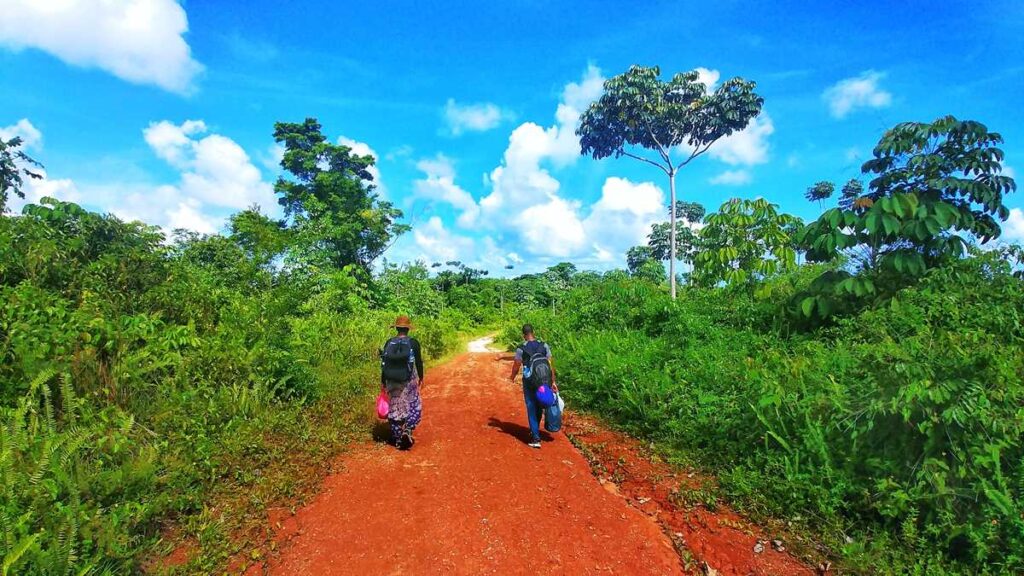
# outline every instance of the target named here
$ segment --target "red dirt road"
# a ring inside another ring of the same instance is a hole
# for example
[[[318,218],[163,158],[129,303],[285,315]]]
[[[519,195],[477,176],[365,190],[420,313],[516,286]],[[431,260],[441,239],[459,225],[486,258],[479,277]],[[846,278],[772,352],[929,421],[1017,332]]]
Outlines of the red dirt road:
[[[424,419],[416,433],[417,443],[410,452],[399,452],[382,442],[345,454],[343,471],[326,479],[322,493],[286,524],[295,535],[269,570],[273,574],[361,575],[374,574],[681,574],[681,563],[670,542],[654,521],[604,489],[590,473],[589,465],[562,434],[545,434],[542,450],[528,448],[524,441],[528,434],[520,385],[506,381],[512,364],[499,353],[466,354],[445,365],[428,371],[423,389]]]
[[[544,434],[540,451],[525,445],[528,434],[520,384],[509,383],[510,355],[490,352],[464,354],[451,363],[428,371],[424,387],[424,419],[416,434],[417,443],[410,452],[400,452],[382,443],[359,447],[342,456],[342,471],[326,478],[321,494],[292,517],[276,520],[280,553],[262,569],[274,575],[563,574],[683,574],[681,559],[657,521],[592,476],[589,463],[562,434]]]

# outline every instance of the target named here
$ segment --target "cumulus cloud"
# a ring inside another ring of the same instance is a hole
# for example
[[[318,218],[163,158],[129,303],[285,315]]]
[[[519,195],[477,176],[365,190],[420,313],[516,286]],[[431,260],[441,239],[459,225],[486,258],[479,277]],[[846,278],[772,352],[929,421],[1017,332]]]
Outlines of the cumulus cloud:
[[[706,86],[708,91],[713,91],[720,77],[720,72],[717,70],[712,70],[701,67],[695,68],[698,73],[698,80]]]
[[[586,245],[587,236],[578,215],[579,203],[554,196],[544,203],[530,206],[521,211],[514,219],[521,244],[529,253],[560,257],[567,257],[577,253]]]
[[[631,246],[646,243],[646,237],[650,230],[651,225],[664,220],[666,203],[664,194],[660,188],[650,182],[635,183],[625,178],[608,177],[603,185],[601,198],[594,205],[583,225],[595,257],[601,261],[608,261],[610,256],[620,255]]]
[[[556,124],[544,128],[532,122],[523,123],[512,132],[501,164],[492,171],[487,179],[492,191],[480,201],[480,208],[487,221],[501,223],[518,235],[525,248],[532,253],[565,256],[574,253],[587,245],[585,232],[578,212],[579,204],[559,197],[560,182],[552,176],[546,165],[559,167],[575,162],[581,153],[575,131],[582,111],[602,93],[604,79],[599,69],[590,65],[580,81],[567,84],[555,113]]]
[[[546,127],[527,121],[512,131],[500,165],[485,176],[484,183],[492,190],[477,203],[468,192],[455,184],[455,171],[450,161],[442,156],[417,164],[427,177],[416,182],[416,194],[442,200],[460,209],[459,224],[465,226],[475,220],[479,228],[495,230],[515,248],[511,251],[485,248],[493,241],[489,236],[474,254],[478,262],[523,264],[526,259],[537,265],[548,260],[570,257],[599,264],[613,261],[630,246],[644,242],[652,223],[664,219],[665,199],[662,190],[650,182],[634,183],[625,178],[609,177],[603,184],[600,197],[591,207],[561,194],[561,182],[552,174],[552,170],[572,163],[580,156],[578,139],[575,134],[581,113],[602,94],[604,78],[596,67],[590,66],[579,81],[566,84],[555,112],[555,124]],[[422,250],[435,246],[431,239],[452,237],[439,221],[430,223],[416,240]],[[460,260],[470,260],[466,253],[459,253]]]
[[[26,204],[38,204],[42,198],[49,197],[68,202],[78,203],[82,201],[82,195],[76,184],[71,179],[63,178],[50,178],[45,170],[33,167],[33,172],[41,176],[41,179],[29,178],[23,178],[22,192],[26,195],[24,199],[12,194],[8,199],[6,209],[12,213],[19,213]]]
[[[413,234],[416,246],[421,250],[424,259],[438,261],[446,261],[470,258],[474,248],[474,241],[470,238],[452,233],[444,225],[439,216],[432,216],[425,225],[414,227]]]
[[[26,203],[38,203],[43,197],[52,197],[64,201],[77,202],[81,201],[81,194],[74,182],[69,179],[58,179],[50,177],[45,169],[34,166],[22,166],[30,169],[42,178],[24,177],[21,190],[25,195],[24,200],[17,195],[11,194],[7,201],[6,209],[13,213],[19,213]],[[12,125],[0,127],[0,139],[6,141],[19,136],[22,140],[22,152],[42,149],[43,134],[26,117]]]
[[[596,67],[590,66],[579,81],[566,84],[555,112],[555,122],[547,128],[529,121],[512,130],[501,164],[484,176],[484,185],[490,187],[490,192],[478,202],[458,184],[454,164],[443,155],[420,161],[417,166],[426,176],[414,183],[415,194],[447,202],[459,211],[458,224],[464,227],[472,223],[477,230],[495,232],[495,236],[485,235],[474,242],[470,238],[453,233],[437,215],[425,224],[414,228],[412,240],[397,249],[405,256],[439,260],[458,259],[476,266],[490,267],[513,265],[539,269],[568,257],[585,265],[607,267],[619,259],[628,247],[645,242],[651,224],[665,220],[666,205],[664,192],[652,182],[633,182],[625,178],[609,177],[603,182],[600,198],[590,206],[562,194],[561,183],[552,171],[576,161],[580,156],[578,139],[575,134],[581,113],[602,94],[604,78]],[[754,128],[756,139],[766,131],[759,123]]]
[[[855,110],[862,108],[883,108],[889,106],[892,100],[892,95],[878,86],[881,80],[885,77],[885,73],[869,70],[860,75],[842,80],[825,90],[823,97],[828,104],[832,116],[838,119],[842,119]]]
[[[447,203],[461,211],[457,221],[459,225],[465,228],[472,227],[476,221],[480,211],[479,207],[471,194],[455,183],[455,170],[450,159],[439,153],[435,158],[422,160],[417,163],[417,168],[425,173],[425,178],[414,181],[413,185],[414,193],[418,196]]]
[[[164,121],[153,123],[143,131],[145,140],[157,155],[182,173],[177,188],[183,196],[213,206],[235,209],[244,209],[255,203],[267,209],[277,204],[271,185],[262,179],[262,174],[242,148],[231,139],[218,134],[203,135],[208,131],[205,123],[200,120],[188,120],[179,125]]]
[[[189,27],[185,10],[174,0],[135,0],[113,1],[66,0],[56,1],[29,0],[4,0],[2,10],[3,16],[0,20],[0,45],[16,50],[35,48],[48,53],[71,65],[86,68],[99,68],[129,82],[154,85],[169,91],[184,94],[194,90],[194,81],[204,67],[192,58],[191,49],[183,37]]]
[[[1008,242],[1015,243],[1024,243],[1024,212],[1019,208],[1011,208],[1008,219],[1002,223],[1002,232],[1001,239]]]
[[[353,154],[360,156],[371,156],[375,163],[367,171],[374,177],[372,182],[376,187],[376,193],[382,197],[385,197],[387,191],[382,180],[380,171],[378,166],[379,156],[367,143],[361,142],[344,136],[338,137],[338,144],[346,146],[350,148]],[[280,158],[283,158],[284,148],[280,148]]]
[[[758,116],[753,118],[743,130],[723,138],[712,145],[708,152],[711,157],[730,165],[743,165],[748,166],[767,163],[769,148],[768,138],[774,131],[773,119],[764,111]]]
[[[749,184],[752,180],[752,176],[748,170],[743,169],[737,170],[727,170],[711,178],[709,182],[716,185],[730,185],[735,186]]]
[[[20,137],[22,141],[22,145],[23,149],[39,149],[42,145],[42,134],[27,118],[23,118],[16,123],[12,125],[4,127],[0,127],[0,139],[6,141],[16,137]]]
[[[193,198],[186,198],[177,202],[177,206],[167,210],[167,227],[171,229],[185,229],[205,234],[213,234],[217,232],[218,225],[216,221],[202,213],[202,204]]]
[[[449,133],[457,137],[466,132],[481,132],[490,130],[497,127],[503,121],[513,116],[495,104],[489,103],[460,104],[450,97],[445,105],[444,116]]]

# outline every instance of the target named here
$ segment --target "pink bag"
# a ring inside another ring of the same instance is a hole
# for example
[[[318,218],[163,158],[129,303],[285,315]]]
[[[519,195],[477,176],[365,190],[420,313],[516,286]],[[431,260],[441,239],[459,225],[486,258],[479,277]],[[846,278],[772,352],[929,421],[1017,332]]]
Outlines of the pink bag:
[[[376,405],[377,414],[380,419],[387,419],[389,412],[389,398],[386,389],[382,388],[380,393],[377,398]]]

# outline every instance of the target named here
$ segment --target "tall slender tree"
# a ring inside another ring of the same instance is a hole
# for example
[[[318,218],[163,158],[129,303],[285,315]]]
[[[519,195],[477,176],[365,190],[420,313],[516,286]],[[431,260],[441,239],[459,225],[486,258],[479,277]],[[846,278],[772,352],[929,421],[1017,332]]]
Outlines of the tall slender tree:
[[[754,92],[755,83],[738,77],[727,81],[711,92],[697,71],[678,73],[667,82],[660,81],[660,68],[634,65],[628,71],[605,81],[603,95],[582,115],[577,134],[580,138],[581,154],[590,155],[596,159],[626,156],[658,167],[668,176],[670,187],[670,206],[676,206],[675,177],[679,169],[706,152],[718,140],[746,127],[761,111],[763,99]],[[672,298],[676,298],[676,210],[670,210],[670,281]],[[640,149],[653,150],[656,156],[645,155]]]

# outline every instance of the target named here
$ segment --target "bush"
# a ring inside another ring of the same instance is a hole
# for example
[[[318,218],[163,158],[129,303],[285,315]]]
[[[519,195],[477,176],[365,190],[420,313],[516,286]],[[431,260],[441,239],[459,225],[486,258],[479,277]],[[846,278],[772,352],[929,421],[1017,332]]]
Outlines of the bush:
[[[806,270],[762,284],[751,290],[686,288],[677,303],[646,283],[619,277],[574,290],[558,313],[539,310],[525,317],[551,345],[565,395],[577,405],[598,413],[625,430],[656,441],[676,455],[718,472],[722,490],[746,511],[801,518],[814,527],[831,532],[851,568],[867,568],[885,562],[919,570],[1011,572],[1024,569],[1024,522],[1021,515],[1024,484],[1024,411],[1024,332],[1024,285],[998,257],[990,253],[934,270],[921,284],[902,290],[890,304],[843,320],[829,328],[810,333],[794,332],[784,312],[786,300],[814,274]],[[518,326],[508,325],[502,336],[507,343],[519,341]],[[856,534],[853,545],[837,535]]]
[[[3,499],[0,503],[0,550],[5,574],[135,573],[171,523],[200,538],[205,548],[189,569],[210,573],[226,560],[229,538],[209,536],[224,527],[208,517],[210,498],[246,486],[253,494],[234,506],[254,506],[291,494],[300,479],[264,473],[277,468],[323,462],[360,423],[351,413],[365,411],[378,384],[378,348],[393,332],[389,327],[398,313],[408,314],[408,293],[430,296],[413,318],[427,358],[438,358],[460,343],[461,331],[477,329],[472,318],[457,307],[432,308],[443,300],[425,277],[404,278],[402,282],[369,284],[362,272],[353,269],[277,268],[256,261],[232,237],[181,235],[168,247],[153,229],[86,212],[75,205],[48,201],[18,217],[0,217],[0,471]],[[247,510],[232,510],[239,517],[262,517]]]

